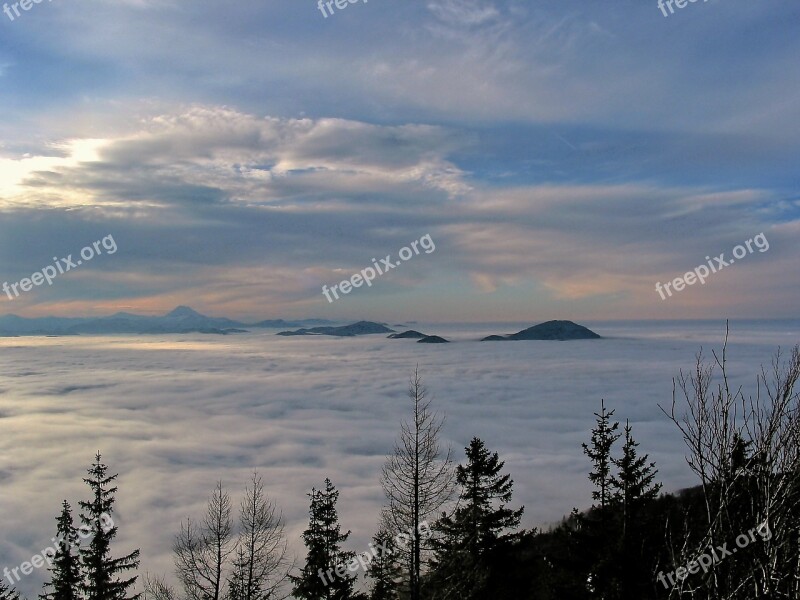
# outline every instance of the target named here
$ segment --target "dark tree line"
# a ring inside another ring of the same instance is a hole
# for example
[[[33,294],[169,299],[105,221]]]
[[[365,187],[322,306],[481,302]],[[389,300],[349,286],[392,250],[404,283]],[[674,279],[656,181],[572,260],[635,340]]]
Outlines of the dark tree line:
[[[512,508],[513,483],[498,455],[475,437],[466,449],[466,460],[452,471],[449,452],[439,449],[438,437],[444,420],[434,414],[417,372],[411,380],[412,420],[402,426],[399,441],[382,474],[388,504],[373,542],[386,542],[405,525],[418,523],[418,515],[431,516],[434,504],[439,512],[432,521],[433,536],[375,558],[366,573],[371,582],[369,600],[636,600],[678,598],[709,600],[733,600],[759,598],[800,598],[800,396],[795,388],[800,375],[800,351],[796,347],[786,361],[778,354],[770,370],[761,370],[757,395],[748,399],[728,386],[725,351],[709,365],[699,357],[691,374],[676,378],[676,402],[667,413],[680,429],[689,448],[688,464],[698,475],[702,485],[672,494],[663,494],[655,463],[641,449],[628,420],[621,427],[603,401],[583,450],[590,465],[588,476],[593,485],[591,508],[582,512],[575,509],[558,525],[548,530],[519,531],[523,508]],[[363,598],[353,590],[335,596],[317,595],[303,598]],[[696,559],[713,550],[714,558],[707,567]],[[677,397],[684,395],[685,413],[678,413]],[[721,551],[721,547],[736,545],[736,553]]]

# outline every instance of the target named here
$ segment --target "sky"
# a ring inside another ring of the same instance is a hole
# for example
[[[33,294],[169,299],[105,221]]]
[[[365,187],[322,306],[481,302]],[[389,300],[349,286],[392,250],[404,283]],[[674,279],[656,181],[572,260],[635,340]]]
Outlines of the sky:
[[[12,6],[0,16],[0,282],[16,283],[110,234],[119,248],[18,296],[0,294],[0,315],[108,315],[119,310],[160,315],[183,303],[204,313],[241,319],[302,318],[451,321],[538,321],[551,318],[594,319],[759,318],[794,316],[798,295],[800,212],[800,87],[798,23],[800,7],[795,0],[709,0],[662,12],[655,0],[591,2],[572,0],[361,0],[324,14],[314,1],[47,0],[15,15]],[[437,246],[330,303],[321,292],[428,234]],[[770,243],[716,274],[662,299],[654,286],[677,278],[760,234]]]

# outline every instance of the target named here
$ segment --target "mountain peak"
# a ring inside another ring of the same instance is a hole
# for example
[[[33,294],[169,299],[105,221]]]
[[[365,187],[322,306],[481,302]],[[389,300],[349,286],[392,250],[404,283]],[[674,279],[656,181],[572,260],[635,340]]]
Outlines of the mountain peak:
[[[164,316],[169,317],[179,318],[192,317],[205,317],[191,308],[190,307],[181,305],[177,307],[172,311]]]

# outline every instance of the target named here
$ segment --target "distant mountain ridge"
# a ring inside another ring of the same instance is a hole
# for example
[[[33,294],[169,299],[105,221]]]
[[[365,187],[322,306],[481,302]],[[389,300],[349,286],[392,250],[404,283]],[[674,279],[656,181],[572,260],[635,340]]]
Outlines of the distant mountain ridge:
[[[366,321],[359,321],[359,322],[344,326],[336,327],[326,326],[307,329],[299,329],[295,331],[283,331],[276,334],[282,336],[295,336],[320,335],[340,337],[350,337],[382,333],[392,333],[395,331],[383,324]]]
[[[179,306],[163,316],[151,316],[120,312],[104,317],[77,318],[73,317],[56,317],[24,318],[12,314],[0,316],[0,336],[31,335],[123,334],[153,334],[198,333],[222,335],[245,332],[245,328],[275,328],[302,327],[312,325],[322,325],[333,322],[319,319],[311,319],[291,322],[282,320],[266,321],[249,324],[225,318],[208,317],[187,306]]]
[[[413,330],[397,333],[385,323],[361,321],[345,325],[335,325],[335,322],[321,319],[307,319],[298,321],[266,320],[250,324],[222,317],[208,317],[187,306],[179,306],[162,316],[151,316],[120,312],[108,316],[84,318],[76,317],[53,317],[25,318],[12,314],[0,316],[0,337],[19,336],[51,336],[119,334],[173,334],[196,333],[223,335],[239,333],[247,333],[247,329],[282,329],[276,334],[282,336],[317,336],[350,337],[377,334],[387,334],[394,339],[416,339],[420,343],[447,343],[448,340],[435,335],[429,335]],[[587,328],[570,321],[548,321],[509,335],[494,335],[486,337],[480,341],[555,340],[600,339],[599,335]]]

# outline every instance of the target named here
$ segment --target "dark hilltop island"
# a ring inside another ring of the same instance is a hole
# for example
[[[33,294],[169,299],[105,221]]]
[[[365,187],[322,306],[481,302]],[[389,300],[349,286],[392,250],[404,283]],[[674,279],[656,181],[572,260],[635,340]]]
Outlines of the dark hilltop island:
[[[482,339],[481,341],[507,341],[530,340],[541,340],[562,341],[588,339],[601,339],[601,336],[587,328],[567,320],[553,320],[536,325],[513,334],[504,336],[498,335],[492,335]]]

